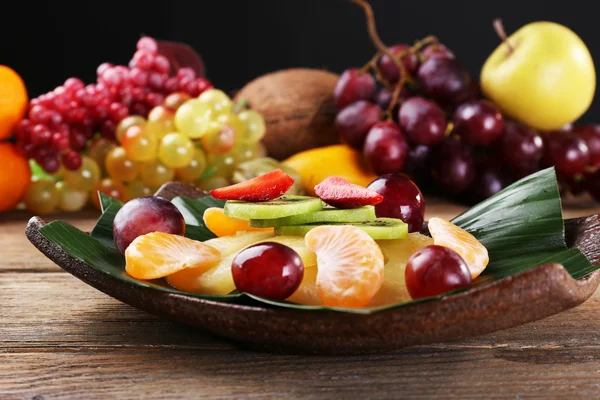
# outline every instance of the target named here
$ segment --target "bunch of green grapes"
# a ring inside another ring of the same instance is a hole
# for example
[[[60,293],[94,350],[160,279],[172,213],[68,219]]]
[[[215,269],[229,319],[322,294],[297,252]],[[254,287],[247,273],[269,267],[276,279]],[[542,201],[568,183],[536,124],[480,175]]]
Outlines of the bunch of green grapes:
[[[167,96],[163,103],[150,111],[147,119],[137,115],[126,116],[116,127],[116,141],[100,137],[92,141],[78,170],[68,171],[61,167],[56,173],[33,182],[25,197],[25,205],[35,214],[45,214],[58,210],[70,212],[79,210],[91,202],[99,209],[98,190],[122,201],[150,195],[166,182],[174,180],[195,184],[206,190],[231,184],[234,171],[239,164],[267,155],[261,142],[266,129],[263,117],[255,111],[246,109],[237,110],[230,98],[222,90],[208,89],[195,99],[182,92],[177,92]]]

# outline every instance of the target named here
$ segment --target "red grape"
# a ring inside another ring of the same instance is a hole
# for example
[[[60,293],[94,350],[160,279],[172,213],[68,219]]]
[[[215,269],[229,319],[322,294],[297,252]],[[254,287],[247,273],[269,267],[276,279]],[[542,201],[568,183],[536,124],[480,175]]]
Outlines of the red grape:
[[[451,59],[455,58],[454,54],[445,45],[441,44],[433,44],[426,47],[422,50],[422,55],[424,60],[435,57]]]
[[[384,87],[378,91],[375,99],[377,104],[384,110],[388,108],[391,102],[393,96],[393,92],[390,90]]]
[[[231,269],[235,286],[239,291],[262,297],[279,300],[283,300],[292,295],[301,284],[304,274],[304,265],[298,253],[291,248],[280,243],[272,242],[263,242],[249,247],[239,252],[234,259]]]
[[[409,175],[414,179],[418,180],[422,180],[431,168],[431,158],[432,151],[430,147],[423,145],[416,145],[410,148],[407,161],[403,170],[403,172]]]
[[[353,103],[360,100],[372,100],[374,97],[376,89],[375,79],[370,74],[362,72],[355,68],[344,70],[340,76],[334,88],[333,96],[336,107],[340,110]]]
[[[452,108],[468,99],[471,95],[471,79],[466,71],[457,60],[440,57],[432,57],[425,61],[420,67],[418,71],[418,76],[422,89],[424,93],[438,102],[441,106]]]
[[[573,132],[578,136],[584,140],[588,148],[589,152],[589,165],[594,166],[600,164],[600,125],[584,125],[584,126],[573,127]]]
[[[380,107],[375,104],[362,100],[360,100],[342,109],[337,115],[334,124],[336,131],[344,142],[357,149],[362,149],[365,138],[372,126],[379,122],[382,111]]]
[[[471,184],[470,193],[474,201],[481,201],[488,198],[502,190],[510,184],[510,178],[502,168],[495,166],[487,166],[478,169],[476,177],[473,183]]]
[[[392,121],[377,122],[369,131],[364,142],[363,153],[369,163],[377,174],[393,173],[401,171],[406,161],[409,149],[408,143],[404,134],[396,123]]]
[[[443,246],[433,245],[429,245],[417,251],[409,258],[405,272],[405,276],[406,286],[411,297],[415,299],[441,295],[450,291],[461,289],[469,289],[472,285],[472,278],[466,263],[455,251]]]
[[[158,50],[158,45],[155,39],[146,36],[139,39],[136,46],[138,50],[143,50],[148,52],[152,54],[156,53]]]
[[[549,167],[554,166],[557,173],[563,177],[570,178],[576,175],[584,172],[589,160],[589,150],[584,140],[570,132],[555,132],[544,135],[544,153],[542,159],[542,165]]]
[[[387,54],[383,54],[377,63],[382,77],[387,81],[393,84],[399,80],[400,75],[400,71],[395,61],[390,58]],[[414,75],[417,71],[419,64],[419,60],[417,55],[413,53],[409,53],[402,58],[401,61],[406,71],[410,75]],[[410,47],[405,44],[397,44],[388,49],[392,54],[397,55],[401,52],[407,51]]]
[[[135,198],[124,204],[115,216],[113,224],[113,234],[116,247],[123,254],[132,241],[139,236],[153,232],[161,232],[181,235],[185,235],[185,224],[184,219],[181,213],[174,204],[169,201],[159,197],[153,196]]]
[[[445,136],[447,123],[444,111],[434,103],[421,97],[412,97],[404,102],[400,108],[398,115],[398,119],[411,141],[416,144],[427,145],[433,145],[441,142]]]
[[[585,175],[585,187],[592,197],[598,201],[600,201],[600,168],[595,171]]]
[[[425,210],[425,201],[421,192],[415,183],[406,177],[401,175],[387,174],[381,176],[368,185],[367,189],[377,192],[385,198],[381,203],[375,205],[375,209],[377,217],[383,217],[396,218],[400,219],[408,225],[408,232],[419,232],[423,225]]]
[[[475,146],[487,146],[496,140],[502,133],[504,129],[504,120],[499,110],[494,104],[487,100],[473,100],[462,104],[455,110],[453,118],[454,130],[466,143]]]
[[[434,164],[435,176],[439,186],[448,193],[453,194],[459,193],[465,191],[473,181],[475,177],[475,168],[473,159],[469,148],[459,141],[452,138],[447,138],[441,144]]]
[[[62,160],[64,167],[68,170],[77,170],[81,167],[82,163],[82,157],[78,152],[74,151],[70,151],[62,155]]]
[[[537,171],[543,152],[543,140],[536,130],[522,124],[512,121],[506,121],[504,133],[499,141],[500,153],[505,163],[520,176],[524,176]]]

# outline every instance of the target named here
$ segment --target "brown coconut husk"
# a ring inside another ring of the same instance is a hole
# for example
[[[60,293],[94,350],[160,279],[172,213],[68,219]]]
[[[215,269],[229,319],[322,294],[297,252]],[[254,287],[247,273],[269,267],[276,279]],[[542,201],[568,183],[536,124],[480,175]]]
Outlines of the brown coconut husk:
[[[336,111],[332,97],[333,91],[338,75],[324,70],[296,68],[278,71],[261,76],[250,82],[236,94],[236,100],[245,99],[250,108],[262,114],[266,122],[267,130],[263,141],[270,156],[279,160],[283,160],[296,153],[309,149],[339,143],[339,139],[333,128]]]

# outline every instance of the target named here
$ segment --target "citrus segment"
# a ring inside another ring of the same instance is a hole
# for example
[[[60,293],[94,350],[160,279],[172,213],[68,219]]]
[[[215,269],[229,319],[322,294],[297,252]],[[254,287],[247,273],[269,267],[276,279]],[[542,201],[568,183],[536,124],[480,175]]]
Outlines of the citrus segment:
[[[335,226],[327,225],[314,228],[305,235],[305,242],[308,248],[316,253],[318,269],[316,281],[318,294],[324,305],[335,307],[360,308],[366,306],[373,298],[382,285],[384,277],[384,258],[378,245],[367,233],[355,226]]]
[[[203,220],[207,228],[217,236],[220,237],[233,235],[241,231],[273,231],[273,228],[253,228],[249,226],[249,220],[245,219],[240,219],[228,216],[224,214],[224,210],[222,208],[214,207],[206,209],[203,215]]]
[[[138,237],[128,246],[125,252],[126,266],[126,273],[137,279],[154,279],[161,278],[187,268],[201,268],[208,269],[221,259],[221,253],[214,248],[201,242],[177,235],[160,232],[153,232]]]
[[[434,244],[450,248],[460,255],[467,264],[473,280],[480,275],[486,267],[489,262],[488,251],[473,235],[452,223],[448,221],[438,218],[431,218],[428,223],[429,230],[434,241]]]

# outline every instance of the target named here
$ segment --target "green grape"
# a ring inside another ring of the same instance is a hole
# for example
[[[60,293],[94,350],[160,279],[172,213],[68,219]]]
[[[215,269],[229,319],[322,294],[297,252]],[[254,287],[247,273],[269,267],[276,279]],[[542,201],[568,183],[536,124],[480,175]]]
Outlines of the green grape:
[[[235,159],[237,165],[246,161],[258,158],[262,151],[258,144],[244,143],[237,143],[230,153]]]
[[[157,137],[148,131],[145,126],[136,125],[129,128],[127,130],[123,136],[121,143],[129,159],[133,161],[144,162],[156,159],[158,146],[158,141]]]
[[[82,156],[82,165],[77,171],[67,171],[65,178],[66,184],[67,182],[72,189],[89,192],[100,179],[101,173],[99,166],[94,160],[86,156]]]
[[[203,148],[207,153],[218,154],[224,154],[230,151],[234,146],[236,142],[236,134],[232,127],[228,124],[224,124],[218,121],[211,121],[210,128],[200,140]]]
[[[167,134],[176,130],[175,125],[175,112],[164,106],[161,105],[153,108],[150,112],[148,116],[148,121],[146,127],[149,133],[157,137],[157,138],[161,138]]]
[[[53,181],[43,179],[30,183],[25,192],[23,200],[28,210],[37,215],[41,215],[50,213],[56,209],[60,199],[58,191],[55,186],[55,182]]]
[[[133,181],[138,175],[140,167],[140,164],[129,159],[125,151],[122,147],[116,147],[107,154],[105,161],[105,165],[109,176],[117,181],[128,182]]]
[[[230,113],[228,114],[224,114],[217,117],[216,121],[224,125],[230,126],[234,130],[237,139],[243,137],[246,126],[244,122],[235,114]]]
[[[177,130],[191,138],[200,138],[205,132],[210,122],[211,113],[211,109],[209,105],[196,99],[191,99],[182,104],[176,111],[174,120]]]
[[[164,106],[173,111],[175,111],[184,103],[188,100],[192,98],[190,95],[184,92],[173,92],[166,97],[163,103]]]
[[[216,173],[212,176],[216,176],[223,177],[229,179],[232,175],[235,168],[237,164],[237,160],[230,154],[217,155],[213,154],[207,154],[207,163],[208,165],[216,167]]]
[[[206,157],[203,150],[197,147],[194,152],[193,157],[189,164],[185,167],[176,169],[175,173],[177,178],[181,181],[186,182],[192,182],[197,180],[201,177],[205,170],[207,165]]]
[[[197,182],[197,186],[202,189],[206,191],[223,187],[231,185],[228,179],[221,176],[213,176],[211,178]]]
[[[195,148],[193,142],[184,134],[176,132],[172,132],[163,137],[160,143],[158,153],[159,160],[168,167],[173,168],[182,168],[189,164],[194,156],[194,150]]]
[[[109,178],[103,179],[95,185],[92,191],[92,204],[99,210],[101,210],[100,198],[98,192],[104,193],[109,196],[122,202],[126,201],[126,189],[124,185],[120,182],[116,180]]]
[[[52,177],[57,180],[64,180],[67,170],[62,163],[61,163],[58,170],[52,174]]]
[[[268,152],[266,147],[263,142],[258,142],[257,144],[256,142],[255,153],[256,158],[263,158],[268,156]]]
[[[120,121],[116,128],[115,134],[118,141],[121,142],[122,137],[127,129],[132,126],[137,125],[142,125],[146,124],[146,120],[142,116],[136,115],[130,115]]]
[[[215,116],[226,114],[230,114],[232,111],[233,104],[231,100],[223,91],[213,88],[205,91],[198,97],[198,101],[209,106]]]
[[[126,201],[132,200],[132,199],[141,197],[152,196],[152,190],[148,187],[143,184],[140,180],[135,180],[127,184],[126,191]]]
[[[106,168],[105,162],[107,154],[112,150],[118,146],[114,141],[103,138],[99,138],[92,143],[89,148],[88,152],[88,156],[94,160],[103,172]]]
[[[80,210],[84,208],[87,203],[89,198],[89,192],[74,189],[68,184],[64,181],[60,181],[55,184],[57,192],[58,190],[59,197],[58,208],[64,211],[69,212],[75,212]]]
[[[242,137],[241,140],[246,143],[256,143],[260,141],[264,136],[266,132],[266,127],[264,119],[261,114],[255,111],[251,110],[244,110],[238,114],[239,119],[245,124],[246,128]]]
[[[145,163],[142,165],[140,173],[140,178],[143,184],[147,186],[151,189],[155,190],[164,184],[174,179],[174,169],[168,167],[158,161],[152,161],[154,162]]]

